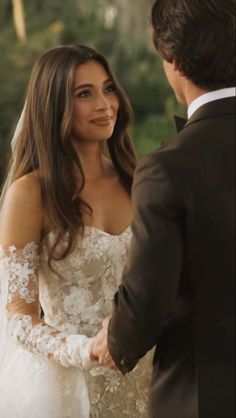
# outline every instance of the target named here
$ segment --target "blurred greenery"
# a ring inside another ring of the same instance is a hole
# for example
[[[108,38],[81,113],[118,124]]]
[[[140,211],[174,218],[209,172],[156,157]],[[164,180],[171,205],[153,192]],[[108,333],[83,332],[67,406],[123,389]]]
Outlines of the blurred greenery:
[[[0,183],[4,173],[7,157],[10,151],[10,141],[23,106],[26,87],[34,62],[42,52],[59,44],[79,42],[95,48],[106,55],[115,73],[129,95],[134,111],[134,121],[132,125],[132,132],[139,156],[143,156],[167,141],[171,138],[175,130],[173,119],[174,113],[183,114],[185,110],[177,104],[173,93],[168,85],[163,72],[162,63],[152,45],[150,24],[148,18],[153,0],[136,0],[135,3],[124,0],[68,0],[64,2],[60,0],[19,0],[23,7],[27,38],[24,42],[18,38],[13,17],[13,0],[0,0],[0,49],[1,53],[0,68]]]

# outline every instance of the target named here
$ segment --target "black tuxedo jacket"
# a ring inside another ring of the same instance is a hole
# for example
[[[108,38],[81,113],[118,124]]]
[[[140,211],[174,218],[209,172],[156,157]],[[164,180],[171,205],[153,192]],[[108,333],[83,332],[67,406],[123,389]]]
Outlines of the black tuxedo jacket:
[[[208,103],[197,110],[182,130],[169,145],[155,152],[140,163],[136,172],[133,190],[134,220],[132,225],[133,235],[129,260],[119,290],[114,299],[114,311],[109,327],[108,346],[115,363],[123,373],[130,371],[147,351],[156,344],[150,393],[150,417],[158,418],[233,418],[235,414],[234,407],[235,385],[235,98],[227,98]]]

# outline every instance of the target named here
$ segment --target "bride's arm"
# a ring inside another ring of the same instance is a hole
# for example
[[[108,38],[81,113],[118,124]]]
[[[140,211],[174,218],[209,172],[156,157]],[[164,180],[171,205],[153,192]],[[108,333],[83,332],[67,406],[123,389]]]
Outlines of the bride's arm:
[[[55,329],[43,323],[40,317],[40,310],[38,280],[39,254],[38,250],[40,242],[43,219],[43,211],[41,205],[41,199],[39,187],[36,178],[27,176],[16,181],[8,190],[0,216],[0,279],[2,283],[2,302],[6,306],[7,322],[7,328],[12,337],[28,350],[45,356],[56,361],[66,367],[71,366],[86,368],[91,367],[90,352],[90,346],[93,340],[83,335],[71,335],[59,332]]]

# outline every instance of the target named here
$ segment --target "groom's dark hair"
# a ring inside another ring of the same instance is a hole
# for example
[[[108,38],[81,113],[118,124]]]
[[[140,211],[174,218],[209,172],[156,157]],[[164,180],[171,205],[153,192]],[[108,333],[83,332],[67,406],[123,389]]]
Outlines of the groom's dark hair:
[[[171,62],[175,59],[179,62],[181,72],[196,85],[204,89],[214,90],[215,89],[234,86],[235,84],[235,0],[156,0],[153,6],[152,11],[153,38],[156,49],[166,61]]]

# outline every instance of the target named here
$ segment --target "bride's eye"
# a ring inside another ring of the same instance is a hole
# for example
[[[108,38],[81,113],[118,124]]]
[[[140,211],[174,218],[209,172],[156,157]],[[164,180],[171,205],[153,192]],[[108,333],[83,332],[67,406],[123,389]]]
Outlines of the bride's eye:
[[[84,90],[79,93],[77,95],[78,98],[87,98],[91,96],[91,92],[88,90]]]
[[[116,86],[113,84],[108,85],[105,89],[105,92],[108,93],[114,93],[116,90]]]

